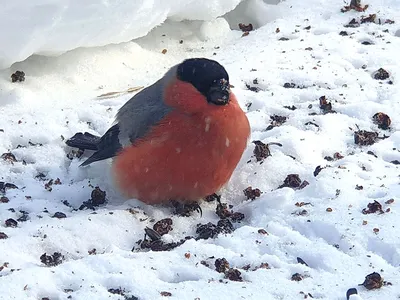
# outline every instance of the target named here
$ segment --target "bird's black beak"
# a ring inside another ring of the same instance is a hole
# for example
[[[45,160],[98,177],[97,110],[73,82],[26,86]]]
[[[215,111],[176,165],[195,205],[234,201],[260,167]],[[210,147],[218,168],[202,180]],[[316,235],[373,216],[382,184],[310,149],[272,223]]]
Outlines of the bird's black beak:
[[[220,80],[215,81],[208,91],[207,100],[207,101],[212,103],[216,105],[225,105],[229,103],[230,93],[230,85],[228,81],[224,79],[220,79]]]

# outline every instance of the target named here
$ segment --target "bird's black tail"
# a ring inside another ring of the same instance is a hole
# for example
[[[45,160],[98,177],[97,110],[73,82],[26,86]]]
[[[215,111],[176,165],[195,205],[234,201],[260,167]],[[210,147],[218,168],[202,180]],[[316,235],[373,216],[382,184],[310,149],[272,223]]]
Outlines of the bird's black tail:
[[[65,142],[68,146],[77,148],[85,150],[94,150],[94,151],[98,150],[97,146],[101,138],[101,137],[93,135],[87,132],[83,133],[79,132],[80,133],[77,133],[72,137]]]

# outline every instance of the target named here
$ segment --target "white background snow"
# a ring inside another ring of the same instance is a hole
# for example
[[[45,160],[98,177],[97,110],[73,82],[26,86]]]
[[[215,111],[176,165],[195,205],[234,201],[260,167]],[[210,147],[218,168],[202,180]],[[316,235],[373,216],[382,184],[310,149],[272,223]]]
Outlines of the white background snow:
[[[314,299],[344,299],[347,288],[356,287],[362,299],[399,299],[400,293],[399,166],[390,162],[400,159],[400,58],[398,54],[400,47],[400,2],[396,0],[370,0],[368,11],[340,13],[343,1],[288,0],[272,6],[259,0],[248,0],[226,15],[240,1],[57,1],[18,1],[3,3],[0,13],[0,64],[4,69],[0,73],[0,153],[12,152],[18,162],[0,161],[1,181],[15,184],[19,189],[8,189],[5,194],[9,202],[0,204],[0,231],[9,237],[0,241],[0,264],[8,263],[0,272],[0,299],[125,299],[107,291],[118,288],[141,299],[303,299],[310,293]],[[152,84],[172,66],[188,57],[209,57],[217,60],[227,68],[236,94],[251,123],[253,140],[282,143],[282,147],[271,146],[272,155],[261,164],[252,157],[254,145],[250,143],[230,182],[222,191],[222,201],[233,205],[233,210],[245,213],[244,221],[233,224],[236,229],[233,233],[206,240],[189,240],[181,246],[166,252],[130,251],[143,236],[145,226],[152,227],[155,221],[168,217],[173,219],[173,231],[162,238],[166,241],[178,241],[186,236],[195,236],[196,224],[219,221],[214,203],[201,203],[204,216],[178,217],[169,206],[149,206],[133,199],[126,201],[113,188],[109,175],[110,161],[101,162],[86,168],[79,168],[79,159],[69,160],[66,155],[71,151],[62,141],[80,130],[102,135],[109,127],[118,109],[132,94],[106,99],[97,98],[99,94]],[[230,281],[214,269],[214,259],[223,257],[242,272],[243,282]],[[96,210],[73,210],[89,199],[94,185],[106,191],[108,202]],[[358,128],[389,136],[370,146],[354,145],[354,133]],[[359,285],[371,272],[379,272],[391,285],[370,291]],[[302,190],[278,189],[288,174],[294,174],[311,183]],[[359,19],[373,13],[382,20],[391,19],[395,24],[366,23],[357,28],[344,28],[352,18]],[[66,260],[56,267],[47,267],[40,262],[40,255],[61,252]],[[381,130],[371,120],[376,112],[386,112],[392,119],[390,130]],[[391,210],[383,214],[362,214],[362,209],[375,200]],[[264,194],[254,201],[246,200],[242,190],[249,186],[260,189]],[[266,132],[271,115],[287,116],[287,123]],[[325,95],[337,113],[322,115],[318,99]],[[5,226],[5,219],[22,217],[21,210],[29,213],[28,220],[14,228]],[[392,84],[371,77],[380,67],[389,71]],[[236,24],[252,22],[257,29],[244,37]],[[25,82],[11,83],[10,75],[18,69],[26,73]],[[50,191],[45,189],[46,181],[57,178],[62,182]],[[344,158],[330,162],[323,158],[340,152]],[[305,278],[299,282],[290,280],[294,273],[301,273]],[[313,172],[318,165],[327,167],[315,178]],[[283,88],[284,83],[294,83],[305,88]],[[64,212],[68,218],[51,218],[57,212]],[[266,262],[271,268],[251,270]],[[246,84],[260,88],[257,93],[247,89]],[[46,176],[45,181],[35,178],[40,172]],[[297,257],[302,258],[309,266],[297,263]],[[312,203],[301,207],[295,206],[297,202]],[[172,293],[168,298],[159,294],[164,291]],[[293,105],[298,108],[292,111],[283,107]],[[268,235],[258,233],[259,229],[266,229]],[[44,56],[31,54],[56,54],[60,56]],[[338,35],[344,29],[350,36]],[[252,266],[247,272],[242,268],[248,264]],[[95,247],[97,255],[88,255]],[[305,208],[307,215],[297,215]],[[204,259],[211,267],[200,264]],[[66,199],[72,207],[62,204]],[[319,126],[305,125],[309,121]],[[101,47],[72,49],[87,46]]]

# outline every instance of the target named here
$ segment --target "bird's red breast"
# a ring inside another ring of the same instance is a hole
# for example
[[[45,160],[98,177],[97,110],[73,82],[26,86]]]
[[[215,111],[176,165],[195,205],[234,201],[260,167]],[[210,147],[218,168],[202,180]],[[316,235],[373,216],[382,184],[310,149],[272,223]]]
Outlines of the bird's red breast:
[[[190,84],[174,79],[166,88],[164,95],[165,103],[174,108],[158,125],[152,127],[146,135],[121,151],[114,160],[113,167],[116,184],[126,196],[138,199],[149,204],[159,203],[170,200],[187,201],[194,201],[218,191],[228,181],[237,165],[245,149],[250,132],[249,122],[244,112],[239,106],[235,96],[231,92],[229,104],[220,106],[208,103],[204,97]]]

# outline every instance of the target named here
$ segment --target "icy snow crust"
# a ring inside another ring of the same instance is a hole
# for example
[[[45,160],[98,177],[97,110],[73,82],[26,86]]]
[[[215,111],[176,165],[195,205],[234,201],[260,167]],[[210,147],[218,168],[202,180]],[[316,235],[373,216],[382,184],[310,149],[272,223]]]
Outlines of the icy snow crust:
[[[36,1],[14,0],[1,2],[0,17],[0,40],[2,41],[0,49],[0,69],[8,67],[14,62],[23,60],[33,54],[59,54],[80,47],[102,46],[107,44],[125,42],[146,35],[151,29],[163,23],[166,19],[181,20],[211,20],[228,12],[235,8],[241,0],[209,0],[205,1],[191,0],[103,0],[40,0]]]
[[[400,56],[400,38],[394,34],[399,30],[400,4],[397,0],[370,0],[366,13],[353,12],[341,13],[342,1],[288,0],[276,6],[265,6],[259,1],[247,1],[241,11],[230,14],[223,20],[175,22],[170,20],[134,42],[70,51],[58,57],[33,56],[0,72],[0,154],[10,152],[16,156],[17,162],[0,161],[0,181],[12,183],[20,188],[7,190],[8,203],[0,203],[0,228],[9,238],[0,240],[0,265],[9,262],[0,272],[0,299],[36,300],[46,297],[53,300],[125,299],[107,290],[122,288],[128,296],[135,296],[142,300],[165,299],[233,299],[300,300],[310,293],[309,299],[344,300],[347,288],[356,287],[363,300],[395,300],[400,296],[400,236],[399,223],[400,199],[399,166],[390,162],[400,160]],[[80,130],[102,135],[110,126],[117,111],[133,94],[106,99],[96,98],[101,94],[152,84],[172,66],[185,58],[201,56],[216,59],[227,68],[236,95],[251,122],[253,140],[282,143],[282,147],[271,146],[271,155],[260,165],[253,157],[254,145],[250,143],[229,184],[221,191],[222,201],[233,205],[234,210],[244,213],[246,219],[234,225],[234,233],[207,240],[191,240],[168,252],[132,252],[138,240],[143,238],[144,228],[167,216],[173,219],[173,230],[162,239],[169,242],[195,235],[197,223],[218,222],[214,203],[201,203],[203,216],[180,217],[173,214],[170,206],[148,206],[134,199],[125,200],[115,191],[110,174],[110,160],[96,163],[86,168],[78,167],[82,160],[69,160],[65,155],[72,150],[62,141]],[[266,20],[260,15],[250,15],[251,5],[264,9],[270,22],[245,37],[236,28],[242,14],[246,21],[261,24]],[[215,259],[223,257],[242,272],[243,282],[229,281],[214,269]],[[89,198],[94,185],[106,191],[108,203],[95,210],[76,210]],[[355,146],[354,133],[357,127],[388,136],[371,146]],[[362,24],[357,28],[344,28],[350,20],[376,12],[379,18],[395,20],[395,24]],[[391,284],[370,292],[359,285],[371,272],[378,272]],[[297,174],[310,184],[303,189],[279,188],[288,174]],[[56,252],[63,254],[66,261],[55,267],[47,267],[40,262],[40,255]],[[372,121],[372,116],[381,110],[393,119],[389,130],[381,130]],[[363,215],[362,210],[376,199],[389,212]],[[324,94],[337,113],[322,114],[317,100]],[[242,190],[249,186],[259,189],[264,193],[254,201],[246,200]],[[287,122],[266,132],[271,115],[287,116]],[[28,221],[18,221],[17,228],[5,227],[5,220],[23,217],[22,211],[28,212]],[[381,67],[391,73],[388,80],[374,80],[372,74]],[[11,83],[10,75],[17,70],[25,71],[26,79],[21,83]],[[340,152],[345,157],[331,162],[323,158]],[[62,184],[53,184],[51,191],[45,189],[45,183],[58,178]],[[294,273],[302,274],[303,281],[291,281]],[[57,211],[67,215],[64,219],[51,218]],[[317,166],[326,167],[316,177],[312,174]],[[284,88],[284,83],[293,83],[301,88]],[[263,263],[268,263],[270,269],[262,268],[252,271]],[[298,264],[297,257],[302,258],[308,265]],[[172,294],[170,298],[161,296],[164,291]],[[245,85],[260,89],[254,93]],[[366,40],[372,41],[372,45],[361,44]],[[344,29],[349,36],[338,35]],[[293,111],[283,106],[297,106]],[[45,180],[36,177],[41,172]],[[65,199],[72,207],[63,205]],[[258,233],[263,228],[268,234]]]

